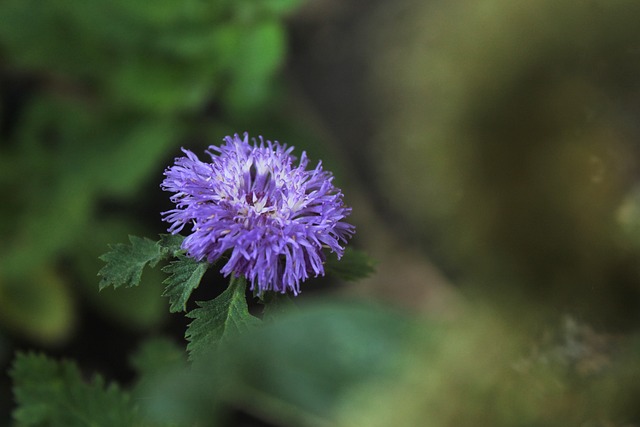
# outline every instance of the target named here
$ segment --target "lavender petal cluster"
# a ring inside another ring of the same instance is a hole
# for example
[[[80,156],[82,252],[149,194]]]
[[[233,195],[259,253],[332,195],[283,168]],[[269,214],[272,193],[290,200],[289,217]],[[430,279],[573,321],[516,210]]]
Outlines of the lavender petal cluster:
[[[324,249],[335,252],[339,258],[343,255],[346,242],[355,232],[354,226],[344,221],[352,210],[343,204],[343,193],[332,184],[333,176],[319,165],[307,171],[309,161],[304,151],[297,163],[292,153],[293,147],[259,138],[250,140],[246,132],[242,137],[238,135],[227,136],[220,147],[210,146],[206,153],[211,157],[211,162],[203,162],[191,151],[182,149],[186,156],[177,158],[174,165],[167,169],[161,188],[172,193],[171,200],[177,207],[163,213],[163,219],[170,223],[169,232],[178,234],[188,223],[192,232],[183,240],[182,247],[190,257],[212,263],[222,257],[227,260],[220,271],[225,275],[244,276],[250,283],[251,289],[259,294],[267,291],[300,293],[300,283],[311,276],[324,275]]]

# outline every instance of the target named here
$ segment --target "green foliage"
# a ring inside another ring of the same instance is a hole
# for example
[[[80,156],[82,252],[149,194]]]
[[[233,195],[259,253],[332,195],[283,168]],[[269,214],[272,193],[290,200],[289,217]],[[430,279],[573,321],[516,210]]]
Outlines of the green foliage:
[[[194,319],[190,324],[185,335],[189,342],[187,347],[191,359],[195,359],[216,347],[220,342],[249,330],[259,323],[258,319],[249,314],[245,295],[246,281],[242,278],[232,278],[228,288],[216,298],[210,301],[198,302],[199,307],[188,313],[187,317]]]
[[[14,382],[14,393],[19,406],[13,414],[19,426],[84,427],[88,425],[109,427],[116,426],[142,426],[137,410],[128,393],[122,391],[115,385],[106,385],[103,379],[97,375],[90,383],[85,383],[80,372],[74,363],[66,361],[56,362],[41,355],[29,354],[19,354],[10,375]]]
[[[147,388],[157,382],[158,378],[166,377],[169,373],[177,369],[185,369],[187,365],[184,349],[179,347],[176,343],[166,338],[159,337],[150,339],[142,343],[142,344],[133,355],[130,360],[130,364],[137,374],[137,380],[133,387],[132,392],[134,399],[147,399]]]
[[[34,8],[30,2],[6,1],[0,10],[9,24],[0,29],[0,37],[8,54],[19,68],[42,70],[55,74],[68,76],[73,80],[85,81],[98,96],[114,103],[138,110],[162,114],[173,113],[178,110],[197,107],[212,93],[225,91],[224,80],[235,84],[236,58],[242,58],[258,77],[258,90],[273,75],[274,65],[265,67],[264,63],[277,64],[282,60],[283,38],[274,44],[266,37],[266,45],[256,37],[263,25],[281,26],[278,19],[298,5],[300,1],[262,3],[249,1],[187,2],[163,1],[161,5],[141,2],[111,2],[107,5],[98,1],[75,1],[52,3]],[[254,43],[262,49],[255,63],[248,54],[254,52]],[[233,101],[253,103],[253,96],[247,93],[247,97]],[[225,28],[233,28],[233,35],[229,38]],[[26,21],[32,22],[36,27],[21,25]],[[42,37],[42,29],[49,29],[47,37]]]
[[[235,44],[236,48],[233,53],[234,77],[225,94],[227,104],[234,111],[240,114],[250,108],[266,103],[270,94],[266,81],[279,65],[284,57],[285,47],[285,36],[282,28],[275,22],[266,22],[245,30],[242,38],[237,40]]]
[[[184,236],[177,234],[161,234],[160,236],[159,245],[162,247],[164,252],[172,256],[176,256],[178,254],[182,251],[181,246],[184,239]]]
[[[162,269],[162,271],[171,275],[163,282],[166,286],[163,296],[169,297],[170,305],[170,312],[186,311],[186,304],[191,294],[198,286],[209,265],[207,262],[199,262],[183,255],[178,255],[178,258]]]
[[[207,262],[198,262],[184,255],[180,245],[184,236],[176,235],[161,235],[160,241],[155,242],[147,238],[141,238],[134,236],[129,236],[130,244],[120,244],[110,245],[110,251],[98,257],[106,263],[98,273],[101,278],[99,286],[100,290],[110,286],[117,288],[121,286],[130,287],[136,287],[141,283],[143,271],[145,266],[155,267],[160,261],[170,257],[177,258],[161,269],[170,276],[162,282],[166,286],[162,295],[168,297],[170,302],[170,312],[186,311],[186,304],[191,294],[198,286],[209,265]]]
[[[69,254],[69,263],[74,264],[77,277],[94,277],[94,281],[79,281],[75,283],[74,290],[82,295],[82,299],[88,301],[93,312],[111,320],[123,327],[140,332],[144,332],[154,328],[167,319],[166,300],[160,296],[163,289],[162,281],[167,277],[160,269],[144,269],[140,284],[134,287],[113,289],[105,289],[101,292],[96,292],[96,273],[104,267],[105,263],[99,257],[104,254],[108,245],[114,242],[127,242],[131,228],[131,224],[122,218],[115,218],[106,220],[92,222],[91,226],[95,226],[91,239],[80,238],[74,242],[74,252]]]
[[[271,293],[266,293],[261,296],[261,301],[264,305],[263,316],[263,320],[270,321],[277,318],[287,312],[296,308],[296,306],[291,296],[287,294]]]
[[[277,420],[280,407],[296,408],[296,412],[307,415],[309,420],[326,418],[331,419],[335,409],[351,388],[375,379],[393,378],[400,353],[411,329],[409,319],[399,313],[379,306],[333,301],[307,305],[298,310],[288,312],[238,340],[231,350],[228,371],[233,374],[231,382],[238,385],[237,393],[234,397],[240,406],[251,407],[251,402],[260,402],[262,408]],[[308,424],[288,422],[289,425]]]
[[[178,260],[162,270],[171,274],[166,283],[172,306],[172,312],[179,310],[181,302],[176,302],[175,298],[184,298],[185,303],[191,292],[197,286],[199,281],[206,270],[206,263],[198,263],[186,257],[181,254],[181,244],[184,237],[179,235],[161,235],[160,240],[156,242],[149,239],[129,235],[130,244],[121,244],[109,245],[110,251],[98,257],[107,264],[100,269],[98,275],[102,277],[99,286],[100,290],[112,285],[115,289],[120,286],[131,287],[138,286],[141,280],[144,267],[148,265],[153,268],[161,261],[169,257],[178,257]],[[177,283],[180,281],[189,279],[189,283]],[[179,296],[178,291],[186,294]],[[174,311],[173,306],[179,307]],[[178,289],[181,285],[184,289]]]
[[[77,240],[86,239],[103,226],[102,203],[106,201],[119,205],[135,203],[148,204],[150,195],[139,193],[159,164],[184,139],[215,126],[225,128],[241,114],[248,117],[268,105],[273,111],[276,75],[287,50],[282,18],[300,4],[301,0],[257,2],[224,0],[211,2],[163,0],[159,2],[74,0],[42,4],[32,1],[11,0],[0,2],[3,24],[0,28],[0,82],[7,90],[2,92],[2,144],[0,148],[0,186],[13,189],[20,182],[19,191],[9,191],[0,207],[0,233],[4,245],[0,249],[0,295],[10,293],[13,283],[30,283],[34,288],[47,286],[39,279],[43,271],[54,271],[62,259],[71,259],[73,273],[86,271]],[[131,286],[138,273],[131,271],[113,286]],[[12,328],[23,321],[7,311],[1,321]],[[50,304],[60,304],[52,313],[68,309],[67,298],[53,298]],[[62,276],[60,281],[66,289],[60,294],[72,299],[69,277]],[[22,328],[33,339],[41,339],[43,332]],[[214,105],[218,114],[201,114],[210,105]],[[74,324],[70,321],[58,337],[66,336]],[[94,273],[79,278],[92,283]],[[124,217],[132,229],[137,223]],[[33,313],[43,319],[48,312]]]
[[[375,262],[363,251],[352,249],[347,247],[343,256],[339,261],[333,254],[326,260],[325,269],[328,274],[333,275],[347,281],[355,281],[366,278],[375,272]]]
[[[534,340],[516,323],[497,317],[491,308],[468,307],[454,319],[440,320],[412,316],[375,305],[342,302],[334,300],[305,304],[304,309],[273,312],[269,322],[258,322],[246,309],[244,280],[237,280],[218,298],[193,311],[194,320],[188,330],[192,363],[187,365],[184,352],[171,340],[159,338],[146,341],[132,358],[132,365],[139,375],[130,395],[98,378],[86,384],[73,363],[52,361],[42,356],[19,355],[12,371],[18,408],[14,415],[19,425],[66,425],[207,426],[230,425],[228,408],[247,413],[278,426],[386,426],[390,425],[421,426],[428,419],[431,426],[502,426],[631,425],[637,421],[637,385],[631,380],[638,371],[638,337],[621,338],[597,333],[574,321],[566,322],[561,330],[544,331],[541,339]],[[276,301],[265,301],[267,307]]]
[[[114,323],[129,330],[140,332],[146,332],[158,327],[169,317],[166,308],[166,300],[160,296],[163,288],[162,283],[165,276],[159,269],[152,269],[144,272],[139,285],[134,287],[116,290],[108,288],[99,293],[95,292],[95,282],[91,288],[95,294],[87,297],[95,307],[96,312],[107,318],[113,319]],[[91,289],[82,289],[83,293],[88,294]]]
[[[185,365],[185,358],[184,350],[174,342],[166,338],[155,338],[144,342],[131,358],[131,365],[136,371],[141,379],[146,379],[175,367]]]
[[[143,402],[152,421],[172,418],[181,425],[197,424],[204,426],[218,425],[224,414],[218,413],[213,419],[212,406],[223,403],[267,420],[270,424],[286,426],[312,426],[331,425],[341,402],[352,388],[385,379],[391,379],[398,371],[398,361],[410,329],[409,319],[399,313],[375,306],[332,301],[306,305],[304,310],[288,311],[228,341],[215,353],[215,357],[197,361],[186,372],[174,372],[147,385],[148,399]]]
[[[581,325],[545,331],[542,339],[534,340],[516,325],[494,315],[491,308],[470,308],[455,319],[441,320],[409,316],[375,306],[333,301],[305,305],[304,310],[289,311],[228,341],[215,354],[216,358],[197,361],[190,368],[175,370],[146,384],[145,410],[151,420],[173,419],[181,425],[217,426],[225,415],[221,408],[226,405],[277,425],[288,426],[386,426],[390,425],[421,426],[428,419],[431,426],[501,426],[636,425],[638,386],[631,380],[638,370],[637,358],[640,348],[637,337],[622,341],[615,337],[596,333]]]
[[[101,290],[110,285],[116,288],[120,286],[130,287],[139,285],[142,275],[142,271],[146,265],[153,267],[166,256],[161,247],[158,243],[146,238],[141,238],[134,236],[129,236],[130,245],[120,243],[109,247],[112,250],[99,258],[107,263],[98,274],[102,277],[99,286]]]
[[[31,278],[25,278],[5,279],[4,283],[0,284],[0,321],[14,330],[27,336],[35,337],[40,341],[46,343],[54,343],[64,339],[68,336],[75,320],[74,311],[75,306],[71,293],[57,271],[36,271]]]

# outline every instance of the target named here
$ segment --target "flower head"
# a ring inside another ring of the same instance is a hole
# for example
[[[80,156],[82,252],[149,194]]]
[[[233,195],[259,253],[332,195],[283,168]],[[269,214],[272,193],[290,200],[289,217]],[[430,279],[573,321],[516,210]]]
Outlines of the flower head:
[[[355,227],[343,221],[352,210],[344,205],[342,192],[332,184],[333,175],[323,170],[320,162],[314,169],[306,170],[309,160],[304,152],[296,166],[291,147],[259,138],[259,144],[255,139],[250,143],[246,132],[242,138],[238,135],[225,137],[222,147],[210,146],[206,153],[212,158],[210,163],[201,161],[191,151],[183,149],[186,157],[177,158],[174,165],[166,169],[162,189],[175,193],[171,198],[177,208],[163,213],[163,219],[171,224],[169,231],[174,234],[180,232],[186,224],[191,224],[192,233],[184,239],[182,247],[191,258],[213,262],[225,254],[229,258],[221,270],[225,276],[231,274],[245,277],[251,284],[251,289],[259,293],[269,290],[284,293],[291,290],[294,294],[300,293],[300,282],[311,276],[324,275],[324,247],[342,257],[347,239],[354,233]]]

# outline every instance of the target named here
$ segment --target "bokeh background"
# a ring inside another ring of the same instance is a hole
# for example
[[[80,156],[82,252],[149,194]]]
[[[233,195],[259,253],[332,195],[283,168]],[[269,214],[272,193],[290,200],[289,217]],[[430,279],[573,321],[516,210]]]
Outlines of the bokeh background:
[[[247,131],[296,146],[332,170],[352,209],[358,232],[353,244],[377,260],[377,275],[351,285],[329,279],[311,282],[299,299],[311,302],[311,312],[264,333],[272,339],[260,358],[254,344],[240,343],[245,368],[259,360],[272,375],[233,376],[238,383],[261,381],[257,387],[286,401],[295,415],[261,401],[231,403],[230,425],[425,425],[536,425],[621,426],[640,425],[637,384],[622,380],[638,372],[640,280],[640,3],[629,0],[448,1],[320,0],[58,1],[5,0],[0,7],[0,365],[6,373],[16,350],[37,349],[58,357],[74,358],[86,373],[97,371],[126,385],[136,378],[127,357],[147,336],[173,336],[179,344],[187,320],[168,313],[160,271],[148,271],[139,288],[97,291],[99,259],[109,243],[125,242],[128,234],[152,237],[165,230],[158,213],[169,208],[168,196],[159,190],[163,170],[185,145],[197,153],[228,134]],[[13,406],[9,376],[0,378],[0,421],[9,426]],[[345,353],[373,357],[370,372],[341,359],[330,348],[334,340]],[[374,304],[362,313],[331,305],[313,309],[313,301],[326,299]],[[326,328],[296,335],[295,327],[316,325],[324,316],[334,316]],[[225,283],[213,274],[200,299],[219,292]],[[277,357],[310,359],[309,364],[286,366]],[[331,372],[332,384],[317,382]],[[411,323],[406,331],[393,322]]]

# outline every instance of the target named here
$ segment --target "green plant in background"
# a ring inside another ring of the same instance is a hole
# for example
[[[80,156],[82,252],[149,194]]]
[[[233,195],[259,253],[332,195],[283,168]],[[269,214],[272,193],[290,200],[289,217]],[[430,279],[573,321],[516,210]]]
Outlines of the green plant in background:
[[[11,374],[17,406],[12,414],[18,426],[207,426],[232,425],[237,410],[285,426],[385,426],[395,422],[407,426],[483,425],[502,426],[624,426],[638,421],[636,384],[624,379],[638,373],[638,337],[600,334],[570,318],[538,337],[528,322],[498,316],[494,306],[473,301],[448,320],[408,315],[371,303],[330,300],[295,308],[286,294],[299,294],[301,282],[328,271],[340,272],[342,278],[352,280],[365,277],[373,271],[367,256],[343,247],[355,229],[344,221],[350,213],[330,175],[319,166],[307,170],[308,161],[303,153],[298,164],[287,146],[261,139],[250,144],[247,135],[226,137],[224,145],[207,150],[212,162],[203,162],[189,150],[166,171],[162,189],[171,192],[175,208],[163,214],[173,233],[189,227],[188,236],[162,235],[158,241],[131,236],[129,244],[116,244],[103,257],[100,287],[139,287],[145,270],[164,264],[165,290],[171,312],[187,311],[187,303],[209,268],[216,268],[229,277],[229,286],[213,299],[201,302],[185,315],[192,320],[185,332],[186,352],[165,338],[148,339],[130,359],[138,377],[129,388],[107,383],[99,374],[87,382],[74,362],[53,360],[33,353],[18,353]],[[264,307],[261,318],[249,312],[245,295],[249,289]],[[326,250],[346,259],[344,264],[325,258]]]
[[[375,17],[402,21],[394,30],[371,24],[368,49],[375,53],[367,100],[375,106],[371,170],[416,239],[433,240],[444,265],[454,264],[465,287],[443,316],[393,309],[387,300],[375,303],[329,297],[321,300],[289,299],[286,294],[304,292],[308,276],[326,274],[357,281],[373,272],[367,255],[343,246],[353,230],[343,221],[349,212],[329,177],[318,168],[302,172],[285,146],[260,140],[248,147],[248,137],[228,137],[226,148],[210,147],[211,164],[187,150],[166,172],[162,188],[172,194],[173,208],[162,215],[173,233],[155,240],[131,236],[102,256],[100,293],[95,292],[95,275],[106,244],[145,231],[128,213],[123,218],[98,212],[105,200],[126,204],[145,203],[144,183],[173,146],[223,133],[230,123],[265,115],[264,102],[275,90],[271,80],[285,50],[281,18],[297,1],[181,2],[62,2],[44,5],[10,0],[0,4],[0,52],[3,82],[22,85],[20,101],[1,129],[0,182],[10,189],[19,183],[25,191],[8,191],[0,208],[0,230],[6,241],[0,251],[0,322],[44,343],[59,340],[74,322],[68,271],[85,279],[84,298],[131,328],[147,328],[167,313],[183,313],[191,321],[184,332],[186,348],[165,337],[146,338],[129,359],[136,378],[119,385],[77,362],[20,351],[11,370],[15,426],[234,426],[238,414],[251,414],[256,423],[283,426],[523,426],[629,427],[640,425],[638,377],[640,373],[637,312],[640,199],[633,173],[636,133],[639,5],[627,0],[603,2],[481,0],[380,2],[393,11]],[[230,281],[216,298],[191,304],[195,290],[213,286],[206,273],[216,269]],[[401,262],[387,285],[389,292],[406,291]],[[0,359],[13,351],[0,334]]]
[[[73,325],[73,294],[69,272],[80,277],[80,290],[103,311],[117,316],[132,326],[146,327],[161,318],[163,309],[156,298],[150,298],[153,288],[137,289],[125,297],[115,294],[96,300],[90,288],[97,265],[94,261],[105,244],[136,225],[133,219],[102,218],[99,211],[106,200],[130,204],[161,159],[184,138],[212,126],[225,127],[224,123],[240,117],[251,117],[254,111],[274,103],[274,76],[287,50],[282,18],[301,2],[297,0],[237,1],[114,1],[70,1],[41,3],[9,0],[0,4],[0,70],[5,97],[0,152],[0,185],[21,190],[8,192],[0,207],[0,235],[4,236],[0,255],[0,323],[41,342],[56,342],[68,335]],[[216,105],[220,112],[215,116],[205,117],[206,105]],[[68,268],[63,273],[58,267],[63,258]]]
[[[224,263],[220,271],[231,278],[227,289],[211,301],[197,302],[198,306],[186,315],[193,320],[185,333],[190,360],[207,368],[232,369],[232,365],[222,367],[221,361],[229,342],[260,327],[260,320],[249,312],[245,296],[247,288],[265,305],[264,316],[267,322],[279,317],[287,293],[300,294],[300,284],[311,276],[324,275],[326,265],[338,261],[326,259],[326,252],[352,259],[341,270],[347,279],[361,278],[371,272],[371,262],[361,254],[346,252],[344,245],[356,230],[344,220],[352,210],[344,205],[341,191],[332,185],[333,176],[319,165],[306,171],[308,160],[304,151],[298,162],[286,145],[262,140],[250,144],[246,133],[244,137],[227,137],[221,147],[209,146],[210,163],[201,162],[190,150],[165,172],[162,188],[175,194],[171,198],[177,207],[163,214],[171,225],[169,230],[175,233],[186,225],[192,228],[189,236],[163,235],[157,243],[147,238],[130,237],[130,245],[119,244],[101,258],[107,263],[100,271],[100,288],[139,286],[145,266],[154,267],[167,259],[174,259],[162,269],[168,276],[164,293],[169,299],[171,312],[187,311],[186,303],[210,266]],[[90,384],[83,383],[78,369],[71,363],[57,363],[41,356],[23,355],[18,357],[12,373],[16,385],[15,394],[19,406],[13,414],[19,425],[30,426],[43,425],[68,426],[92,424],[103,425],[164,425],[167,420],[182,422],[180,414],[166,414],[158,420],[145,421],[154,414],[115,386],[106,387],[100,376]],[[153,367],[164,367],[166,357],[177,352],[163,344],[152,344],[162,346],[163,355],[152,349],[136,358],[141,384],[162,380],[166,374]],[[213,425],[218,417],[206,416],[200,410],[188,416],[195,422]],[[213,394],[202,395],[209,413],[218,406]],[[169,361],[175,364],[181,358],[170,356]]]

